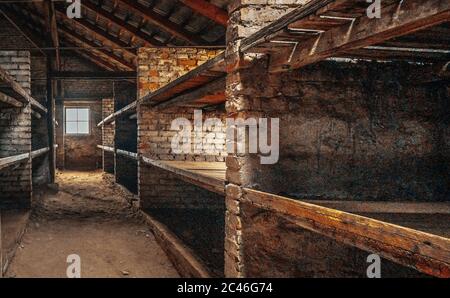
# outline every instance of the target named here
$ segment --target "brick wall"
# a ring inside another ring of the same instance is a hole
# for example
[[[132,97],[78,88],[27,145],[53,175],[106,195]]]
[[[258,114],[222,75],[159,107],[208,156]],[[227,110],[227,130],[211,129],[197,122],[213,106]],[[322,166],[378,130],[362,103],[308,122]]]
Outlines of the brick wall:
[[[115,128],[114,123],[110,123],[102,126],[102,145],[114,148],[114,132]],[[103,170],[109,173],[114,174],[114,153],[107,151],[103,151]],[[110,115],[114,112],[114,99],[111,98],[107,99],[102,99],[102,119]]]
[[[62,169],[76,165],[81,168],[88,169],[101,168],[102,164],[102,151],[95,147],[102,143],[102,129],[97,127],[97,123],[102,120],[102,98],[113,98],[113,81],[108,80],[104,81],[100,80],[64,80],[60,82],[55,94],[56,99],[55,103],[56,107],[56,119],[59,125],[56,129],[57,157],[57,168]],[[91,125],[92,129],[92,136],[89,138],[77,138],[71,137],[67,138],[64,133],[64,105],[92,106],[93,118]],[[63,55],[61,58],[61,71],[84,71],[88,72],[101,70],[100,68],[88,61],[80,57],[73,55]],[[88,154],[87,150],[91,150],[96,155]],[[78,150],[78,149],[86,148],[86,150]],[[77,155],[79,151],[80,155]]]
[[[144,156],[159,160],[215,161],[224,161],[225,155],[225,128],[211,132],[208,139],[204,138],[205,146],[216,146],[219,152],[215,155],[201,154],[174,154],[171,147],[172,137],[179,131],[171,129],[172,120],[181,117],[192,120],[194,115],[194,109],[183,107],[160,110],[139,103],[138,110],[138,153]],[[159,170],[139,163],[139,190],[142,208],[201,208],[206,206],[210,208],[221,208],[221,199],[217,200],[217,195],[188,184],[181,181],[166,171]],[[138,57],[139,96],[141,97],[161,87],[218,54],[218,51],[201,49],[154,49],[140,48]],[[203,117],[215,117],[223,119],[224,112],[203,112]]]
[[[21,108],[2,108],[0,114],[0,157],[6,157],[31,152],[31,107],[29,104]],[[0,171],[0,205],[4,208],[29,208],[31,203],[32,184],[31,181],[31,159]],[[30,92],[30,53],[25,51],[0,51],[0,66],[16,79],[25,90]]]
[[[428,85],[412,84],[414,78],[427,69],[418,65],[373,63],[366,62],[352,63],[324,62],[294,71],[271,75],[267,68],[267,57],[248,54],[246,58],[235,50],[241,39],[256,30],[272,17],[277,18],[283,5],[264,6],[271,1],[233,1],[230,5],[230,23],[227,30],[227,111],[230,116],[245,118],[249,117],[280,118],[280,161],[274,165],[261,165],[259,156],[255,154],[230,154],[227,158],[227,204],[225,254],[225,274],[230,277],[251,276],[358,276],[363,253],[348,251],[353,248],[343,247],[331,239],[293,228],[274,213],[241,204],[242,193],[241,186],[297,198],[340,200],[381,200],[440,201],[449,199],[449,186],[444,180],[449,175],[448,158],[449,147],[448,136],[448,93],[443,85]],[[393,271],[397,276],[416,274],[398,266]],[[322,263],[313,257],[315,250],[324,252]],[[259,230],[277,237],[263,237]],[[341,264],[343,260],[350,260],[345,264]]]

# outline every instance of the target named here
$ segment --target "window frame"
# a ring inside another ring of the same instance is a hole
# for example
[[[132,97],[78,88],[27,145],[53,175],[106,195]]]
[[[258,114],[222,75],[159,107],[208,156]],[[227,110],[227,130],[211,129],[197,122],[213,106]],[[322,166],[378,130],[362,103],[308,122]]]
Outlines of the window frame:
[[[65,106],[64,109],[64,135],[77,137],[83,137],[91,135],[91,110],[89,106]],[[86,121],[79,121],[77,115],[77,121],[67,121],[67,110],[70,109],[77,109],[75,110],[83,109],[87,109],[88,113],[88,120]],[[77,133],[71,133],[67,132],[67,122],[77,123],[82,122],[87,122],[88,128],[88,132],[86,133],[79,133],[78,130],[78,125],[77,128]]]

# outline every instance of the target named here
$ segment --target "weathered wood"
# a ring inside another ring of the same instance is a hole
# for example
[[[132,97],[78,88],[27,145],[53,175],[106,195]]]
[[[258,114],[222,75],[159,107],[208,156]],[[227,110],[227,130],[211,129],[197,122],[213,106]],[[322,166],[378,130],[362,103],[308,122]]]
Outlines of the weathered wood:
[[[81,1],[81,5],[87,9],[95,13],[111,22],[115,24],[123,30],[128,32],[133,35],[138,37],[143,42],[146,47],[163,46],[165,45],[156,39],[135,27],[129,24],[125,21],[121,19],[114,14],[104,9],[100,6],[95,5],[89,1]]]
[[[190,249],[172,232],[163,224],[156,220],[146,213],[141,210],[139,212],[145,221],[149,226],[160,246],[166,253],[182,277],[195,278],[210,278],[211,275],[207,268],[191,249]]]
[[[23,103],[17,100],[12,97],[5,94],[1,92],[0,93],[0,101],[4,103],[13,107],[20,108],[18,107],[23,107]]]
[[[28,153],[23,153],[25,154],[21,154],[13,156],[8,157],[0,158],[0,169],[2,169],[9,166],[20,163],[26,160],[29,160],[30,156],[30,154]]]
[[[224,60],[224,52],[211,59],[180,77],[155,91],[150,93],[138,100],[141,104],[148,103],[156,104],[156,102],[167,100],[184,92],[195,87],[200,87],[200,86],[224,75],[225,71]]]
[[[245,188],[242,201],[250,203],[262,209],[274,211],[282,215],[287,216],[300,227],[326,236],[348,245],[354,246],[372,253],[376,253],[387,259],[430,275],[440,277],[450,277],[450,239],[391,224],[368,218],[304,202]]]
[[[224,92],[226,85],[226,77],[221,77],[196,89],[188,91],[182,94],[157,104],[156,105],[159,109],[168,107],[173,106],[179,106],[185,104],[194,103],[200,101],[209,95],[217,94],[219,92]],[[225,101],[225,98],[222,99]]]
[[[114,121],[115,118],[121,116],[125,115],[128,113],[132,113],[136,111],[137,103],[137,101],[135,101],[133,102],[121,109],[110,115],[105,118],[100,122],[96,125],[99,127],[105,124],[108,124]]]
[[[120,39],[112,35],[107,32],[100,29],[96,26],[85,19],[81,18],[81,19],[74,18],[72,21],[81,26],[92,33],[94,33],[98,38],[98,36],[102,37],[103,41],[108,41],[116,46],[116,47],[121,48],[125,51],[131,55],[136,56],[136,50],[130,49],[128,44]],[[59,5],[55,3],[55,9],[59,18],[62,19],[67,19],[67,15],[66,15],[64,6]]]
[[[10,96],[23,103],[30,103],[32,107],[44,113],[47,113],[47,109],[38,102],[28,94],[28,92],[23,89],[18,82],[16,82],[14,78],[8,74],[6,70],[5,70],[0,67],[0,88],[1,92]]]
[[[56,69],[58,70],[60,69],[61,61],[59,47],[59,40],[57,22],[56,17],[56,13],[54,7],[53,1],[46,0],[44,4],[46,30],[47,32],[47,39],[50,45],[51,43],[55,49],[56,58],[55,63],[56,61]]]
[[[145,163],[157,167],[175,174],[183,180],[187,182],[201,187],[213,192],[223,195],[225,194],[225,177],[226,167],[224,162],[194,162],[172,161],[162,161],[156,160],[146,157],[141,157],[141,160]]]
[[[82,44],[86,46],[86,49],[91,49],[99,47],[96,43],[86,38],[82,35],[63,25],[62,26],[61,24],[60,29],[63,35],[76,40]],[[115,61],[119,63],[126,68],[131,70],[135,69],[135,68],[134,64],[130,63],[124,59],[120,57],[105,49],[94,49],[97,51]]]
[[[204,0],[179,0],[184,4],[189,7],[194,11],[204,16],[225,27],[227,27],[228,19],[228,12],[211,3]]]
[[[33,159],[38,157],[50,151],[50,148],[48,147],[44,147],[46,148],[42,148],[31,152],[31,158]]]
[[[124,156],[126,157],[137,161],[138,159],[138,154],[133,152],[131,152],[124,150],[120,149],[116,149],[116,153],[119,155]]]
[[[410,0],[393,4],[382,9],[383,17],[378,19],[376,18],[371,19],[364,15],[347,24],[336,27],[306,41],[294,49],[288,48],[273,53],[270,64],[272,71],[280,71],[288,69],[294,69],[332,57],[349,50],[361,48],[379,43],[389,39],[408,34],[447,21],[450,17],[450,2],[447,0],[430,0],[426,1],[418,0]]]
[[[112,147],[105,146],[101,145],[97,145],[97,148],[104,150],[104,151],[113,152],[116,150]]]

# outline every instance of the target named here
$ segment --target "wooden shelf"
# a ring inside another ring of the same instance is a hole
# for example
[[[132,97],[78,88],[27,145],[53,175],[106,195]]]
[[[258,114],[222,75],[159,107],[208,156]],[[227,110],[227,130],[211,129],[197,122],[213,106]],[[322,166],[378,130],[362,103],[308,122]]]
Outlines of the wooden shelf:
[[[48,147],[44,147],[46,148],[42,148],[31,152],[31,158],[33,159],[42,155],[50,151],[50,148]]]
[[[330,208],[271,194],[250,189],[244,188],[243,201],[263,209],[273,211],[287,218],[300,227],[331,238],[343,243],[372,253],[376,253],[387,259],[430,275],[438,277],[450,277],[450,239],[366,217],[345,212]],[[363,208],[366,212],[371,208],[387,210],[379,205],[367,205]],[[434,207],[429,207],[435,211]]]
[[[346,58],[380,60],[393,60],[441,62],[447,62],[449,51],[446,40],[445,33],[438,34],[435,32],[449,32],[445,24],[449,22],[448,16],[450,9],[450,3],[445,0],[413,0],[405,2],[398,0],[387,0],[382,2],[383,18],[369,18],[366,12],[367,4],[361,5],[361,1],[353,0],[313,0],[295,9],[243,40],[240,47],[241,52],[263,53],[270,54],[270,71],[275,72],[298,68],[334,57]],[[415,34],[419,31],[421,38],[415,38]]]
[[[97,145],[97,149],[98,148],[104,151],[113,152],[115,151],[113,147],[110,147],[101,145]]]
[[[225,180],[226,166],[224,162],[197,162],[175,161],[158,161],[146,157],[142,157],[142,161],[147,164],[160,168],[173,173],[180,177],[183,180],[219,194],[225,195]]]
[[[225,68],[225,53],[220,54],[180,77],[157,90],[139,99],[140,103],[164,108],[181,104],[186,105],[202,106],[213,105],[220,103],[225,102],[225,77],[226,73]]]
[[[137,161],[138,159],[138,154],[133,152],[126,151],[121,149],[116,149],[116,154],[132,159]]]
[[[114,121],[117,117],[129,114],[131,114],[135,113],[137,105],[137,101],[135,101],[133,102],[121,109],[110,115],[105,118],[100,122],[96,125],[99,127],[105,124],[108,124]]]
[[[0,158],[0,169],[2,169],[10,166],[16,164],[20,163],[26,160],[29,160],[30,156],[30,154],[28,153],[25,153],[21,154],[8,157]]]
[[[27,104],[30,103],[33,109],[38,112],[43,113],[47,113],[47,109],[32,97],[21,87],[19,83],[17,83],[13,77],[8,74],[6,70],[0,68],[0,99],[6,95],[10,98],[4,100],[8,100],[12,98],[16,100],[15,103],[20,102],[23,104]]]

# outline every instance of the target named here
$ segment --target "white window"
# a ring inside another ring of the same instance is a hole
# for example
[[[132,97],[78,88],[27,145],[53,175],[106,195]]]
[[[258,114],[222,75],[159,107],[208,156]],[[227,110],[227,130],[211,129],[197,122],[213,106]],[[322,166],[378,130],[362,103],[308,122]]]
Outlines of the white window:
[[[82,135],[89,134],[90,130],[89,125],[89,117],[90,113],[89,108],[65,108],[65,134],[75,134]]]

